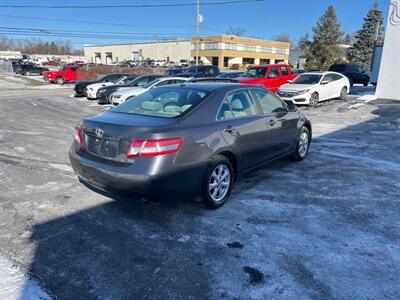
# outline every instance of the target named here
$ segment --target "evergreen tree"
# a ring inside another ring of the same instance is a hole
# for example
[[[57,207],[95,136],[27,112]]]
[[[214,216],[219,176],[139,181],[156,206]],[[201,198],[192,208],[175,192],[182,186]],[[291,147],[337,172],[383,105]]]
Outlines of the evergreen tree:
[[[384,19],[383,13],[379,8],[376,3],[369,11],[367,16],[368,17],[364,18],[364,22],[361,29],[356,33],[354,46],[350,49],[348,57],[351,63],[356,63],[362,65],[366,69],[370,69],[374,47],[376,42],[380,44],[383,40],[383,17]]]
[[[338,46],[342,41],[343,34],[340,22],[338,22],[335,10],[333,6],[329,6],[327,10],[317,23],[313,28],[313,37],[305,51],[306,61],[306,67],[309,69],[320,69],[325,70],[338,59],[342,56],[341,53],[342,52]],[[307,45],[307,42],[303,43]]]

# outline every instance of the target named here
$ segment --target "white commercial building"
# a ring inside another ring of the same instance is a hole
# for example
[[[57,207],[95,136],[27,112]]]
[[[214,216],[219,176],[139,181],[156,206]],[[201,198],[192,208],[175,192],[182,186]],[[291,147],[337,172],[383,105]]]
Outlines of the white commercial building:
[[[159,41],[143,43],[121,44],[97,45],[85,45],[84,48],[85,57],[87,62],[107,64],[124,61],[126,60],[141,61],[147,59],[172,61],[177,62],[183,59],[190,59],[191,40],[170,40],[168,41]]]

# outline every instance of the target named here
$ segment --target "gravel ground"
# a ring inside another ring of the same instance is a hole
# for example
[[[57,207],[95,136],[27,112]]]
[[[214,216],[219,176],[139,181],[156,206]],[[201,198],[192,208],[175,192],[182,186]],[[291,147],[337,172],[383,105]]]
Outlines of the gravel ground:
[[[24,90],[15,83],[12,88],[0,91],[0,258],[5,259],[30,276],[52,297],[60,299],[379,299],[400,299],[400,196],[400,103],[385,101],[328,101],[314,109],[301,108],[309,113],[314,125],[314,138],[308,159],[297,164],[284,159],[250,174],[237,184],[230,200],[223,208],[213,212],[197,201],[168,199],[157,204],[124,197],[109,198],[98,194],[79,183],[69,164],[68,155],[74,125],[85,116],[99,113],[103,108],[81,98],[69,98],[71,89],[37,90]],[[29,289],[32,282],[27,280],[21,291]]]

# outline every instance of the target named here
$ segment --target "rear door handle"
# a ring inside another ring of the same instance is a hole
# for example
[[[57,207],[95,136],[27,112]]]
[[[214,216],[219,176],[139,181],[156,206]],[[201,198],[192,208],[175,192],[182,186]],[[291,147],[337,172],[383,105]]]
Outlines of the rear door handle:
[[[230,126],[232,125],[228,126],[223,130],[228,133],[232,133],[236,131],[236,129],[232,126]]]
[[[273,126],[277,123],[275,121],[271,119],[272,120],[267,121],[267,125],[272,126]]]

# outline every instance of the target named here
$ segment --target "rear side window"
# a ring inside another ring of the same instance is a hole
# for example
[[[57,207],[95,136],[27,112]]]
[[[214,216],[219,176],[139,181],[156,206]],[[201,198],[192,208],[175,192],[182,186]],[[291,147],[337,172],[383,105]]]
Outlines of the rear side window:
[[[253,90],[253,93],[255,98],[259,103],[264,114],[278,113],[281,112],[285,111],[283,104],[278,98],[271,93],[267,91],[256,89],[258,90]]]
[[[268,75],[268,78],[274,78],[279,77],[279,73],[278,68],[274,67],[275,68],[271,68]]]
[[[137,96],[115,107],[110,111],[120,113],[168,118],[173,118],[178,117],[184,113],[191,110],[205,100],[208,94],[205,92],[196,90],[179,88],[162,88],[158,89],[152,89]]]
[[[236,91],[231,93],[227,95],[223,102],[219,112],[218,111],[217,120],[226,120],[256,115],[257,111],[255,105],[252,100],[248,92],[249,91],[242,90],[240,91]]]
[[[339,80],[343,78],[341,75],[337,74],[330,74],[334,81]]]
[[[289,73],[288,68],[285,66],[281,66],[280,68],[282,76],[287,76]]]

